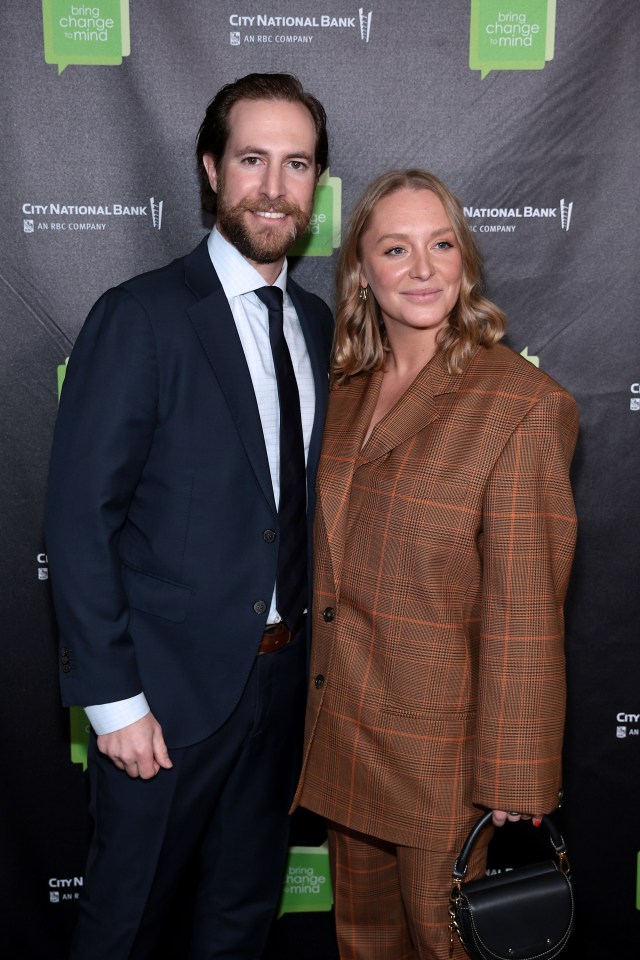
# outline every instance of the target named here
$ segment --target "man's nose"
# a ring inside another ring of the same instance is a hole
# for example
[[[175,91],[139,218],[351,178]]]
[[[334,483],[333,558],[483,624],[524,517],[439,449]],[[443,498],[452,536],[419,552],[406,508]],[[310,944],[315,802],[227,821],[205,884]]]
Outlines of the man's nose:
[[[278,165],[266,164],[262,185],[262,192],[264,196],[271,200],[275,200],[283,195],[285,191],[284,186],[283,169]]]

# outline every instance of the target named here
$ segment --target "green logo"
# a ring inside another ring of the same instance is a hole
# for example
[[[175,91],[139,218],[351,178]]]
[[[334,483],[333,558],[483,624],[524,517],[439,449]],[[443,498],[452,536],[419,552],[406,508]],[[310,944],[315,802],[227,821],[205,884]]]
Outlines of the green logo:
[[[45,61],[51,64],[58,64],[58,75],[70,64],[89,65],[121,65],[123,57],[130,55],[129,0],[98,0],[94,3],[86,4],[71,3],[67,0],[42,0]]]
[[[316,189],[313,209],[309,224],[304,233],[292,246],[288,252],[294,256],[331,256],[334,249],[340,247],[341,237],[341,216],[342,184],[340,178],[330,177],[328,168],[320,178]]]
[[[493,70],[542,70],[546,62],[553,59],[555,34],[556,0],[471,0],[471,12],[469,66],[471,70],[480,70],[482,80]]]
[[[528,351],[528,347],[524,347],[520,354],[523,358],[527,360],[533,365],[539,369],[539,357],[534,355],[529,355]]]
[[[333,902],[328,851],[326,843],[319,847],[296,846],[290,847],[285,878],[277,916],[281,917],[284,913],[330,911]]]

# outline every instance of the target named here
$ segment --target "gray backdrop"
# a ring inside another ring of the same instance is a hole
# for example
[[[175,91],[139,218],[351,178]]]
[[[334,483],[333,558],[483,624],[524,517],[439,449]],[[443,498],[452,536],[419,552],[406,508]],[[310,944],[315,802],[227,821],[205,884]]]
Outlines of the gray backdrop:
[[[638,574],[640,367],[635,296],[639,221],[634,169],[640,145],[638,122],[639,6],[617,0],[526,0],[479,0],[469,1],[369,0],[324,0],[320,8],[309,1],[201,0],[168,4],[103,0],[84,6],[63,0],[22,3],[1,2],[2,229],[0,238],[1,412],[2,752],[0,937],[12,958],[63,958],[82,874],[88,829],[85,774],[70,751],[69,714],[59,706],[55,638],[40,521],[51,435],[56,413],[56,368],[67,356],[91,304],[106,287],[190,250],[210,227],[200,214],[193,146],[206,104],[222,84],[251,71],[291,70],[325,103],[330,120],[331,176],[341,181],[343,220],[366,182],[386,168],[419,165],[439,175],[460,195],[485,257],[488,293],[508,313],[510,345],[532,357],[577,397],[583,426],[574,469],[581,535],[567,612],[569,699],[563,827],[569,842],[578,899],[578,921],[572,949],[579,958],[635,957],[640,942],[637,801],[640,784],[640,668]],[[273,957],[335,956],[328,914],[278,920]],[[333,303],[334,256],[301,256],[294,264],[295,278]],[[493,856],[507,866],[514,856],[503,837]],[[114,24],[82,38],[102,17]],[[311,837],[318,825],[297,828]]]

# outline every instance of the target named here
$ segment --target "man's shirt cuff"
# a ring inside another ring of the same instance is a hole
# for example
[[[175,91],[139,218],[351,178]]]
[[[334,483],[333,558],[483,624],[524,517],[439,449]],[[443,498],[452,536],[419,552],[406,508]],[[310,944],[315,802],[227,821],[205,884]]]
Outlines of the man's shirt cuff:
[[[135,722],[151,711],[145,696],[143,692],[125,700],[102,704],[88,706],[84,708],[92,727],[97,735],[102,735],[114,732]]]

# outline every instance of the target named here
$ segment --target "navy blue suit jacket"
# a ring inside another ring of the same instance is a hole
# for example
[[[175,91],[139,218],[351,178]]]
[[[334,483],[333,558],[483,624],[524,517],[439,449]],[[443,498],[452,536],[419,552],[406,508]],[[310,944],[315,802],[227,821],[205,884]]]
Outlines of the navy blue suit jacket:
[[[276,575],[278,521],[257,402],[233,316],[209,257],[206,238],[191,254],[107,292],[93,308],[79,336],[68,365],[53,446],[45,527],[51,581],[60,633],[63,703],[87,705],[116,701],[144,692],[171,748],[197,742],[221,726],[236,705],[252,665],[267,616]],[[315,382],[316,410],[308,461],[309,525],[313,517],[316,472],[327,398],[332,319],[327,305],[289,279],[288,286],[307,344]]]

